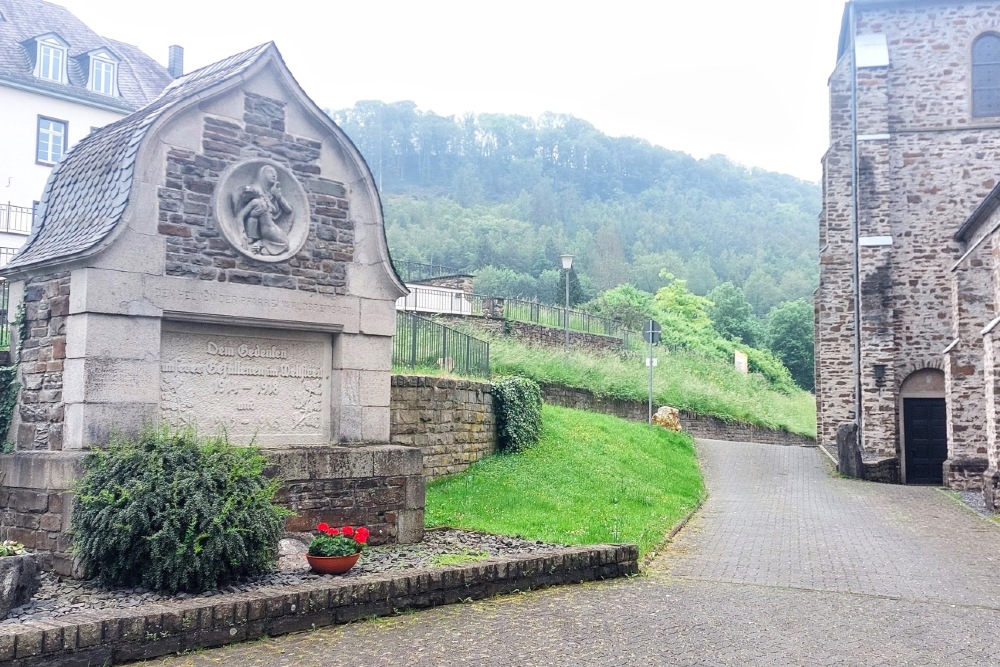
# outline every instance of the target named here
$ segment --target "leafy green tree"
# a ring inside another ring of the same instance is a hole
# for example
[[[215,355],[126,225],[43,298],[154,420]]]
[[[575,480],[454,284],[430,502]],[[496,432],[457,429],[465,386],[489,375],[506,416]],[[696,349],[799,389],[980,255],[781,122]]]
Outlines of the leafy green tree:
[[[696,252],[687,263],[686,274],[686,281],[688,289],[694,294],[705,295],[710,291],[719,283],[719,279],[711,265],[709,258],[703,252]]]
[[[709,316],[716,331],[722,336],[754,347],[762,338],[762,326],[754,314],[751,306],[747,301],[742,290],[732,283],[727,281],[719,285],[709,292],[707,297],[712,303],[708,311]]]
[[[537,280],[528,274],[519,273],[510,269],[488,266],[477,271],[474,280],[474,290],[478,295],[526,299],[529,300],[534,299],[537,295]]]
[[[780,304],[769,313],[767,320],[767,332],[768,346],[775,355],[788,369],[796,383],[803,388],[812,391],[815,385],[814,372],[814,315],[812,305],[803,299]]]
[[[653,299],[653,295],[639,290],[630,284],[624,284],[602,293],[594,300],[588,304],[588,308],[597,315],[622,322],[625,326],[634,331],[640,331],[645,321],[649,319],[654,319],[657,312]]]
[[[708,315],[708,310],[711,304],[707,298],[693,294],[686,286],[686,281],[678,279],[665,270],[660,274],[664,279],[669,281],[667,285],[659,290],[654,297],[655,304],[659,309],[673,313],[686,320],[689,324],[701,329],[707,329],[711,327],[711,321]]]
[[[758,314],[762,316],[767,313],[778,303],[779,297],[778,287],[773,277],[763,268],[756,268],[751,273],[744,286],[744,292],[747,300]]]

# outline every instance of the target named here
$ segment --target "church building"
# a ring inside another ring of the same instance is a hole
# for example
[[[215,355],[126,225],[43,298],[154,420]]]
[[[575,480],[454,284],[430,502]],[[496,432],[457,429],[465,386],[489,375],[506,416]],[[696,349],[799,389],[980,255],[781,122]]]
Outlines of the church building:
[[[907,484],[941,484],[956,489],[980,489],[986,479],[986,500],[993,505],[998,456],[996,401],[1000,367],[993,367],[1000,356],[992,341],[997,313],[997,235],[1000,163],[1000,1],[920,0],[853,0],[846,3],[835,68],[830,78],[830,146],[823,159],[823,207],[820,219],[820,284],[815,301],[818,444],[836,456],[838,429],[856,422],[862,473],[870,479]]]

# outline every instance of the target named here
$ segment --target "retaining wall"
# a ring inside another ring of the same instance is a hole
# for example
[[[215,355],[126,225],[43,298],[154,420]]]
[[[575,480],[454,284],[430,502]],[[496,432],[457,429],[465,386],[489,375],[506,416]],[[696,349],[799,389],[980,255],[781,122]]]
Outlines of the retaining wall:
[[[395,375],[391,381],[391,441],[395,444],[420,448],[423,452],[423,471],[427,480],[462,471],[476,461],[495,451],[495,424],[490,383],[467,380],[435,377]]]

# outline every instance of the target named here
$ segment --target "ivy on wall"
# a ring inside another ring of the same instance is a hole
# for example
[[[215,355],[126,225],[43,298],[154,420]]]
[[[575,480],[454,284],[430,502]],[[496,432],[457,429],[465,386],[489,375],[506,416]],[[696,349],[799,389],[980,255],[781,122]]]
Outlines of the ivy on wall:
[[[531,447],[538,442],[541,434],[541,417],[542,395],[539,385],[528,377],[501,377],[492,383],[492,391],[497,433],[497,449],[504,453],[515,453]]]

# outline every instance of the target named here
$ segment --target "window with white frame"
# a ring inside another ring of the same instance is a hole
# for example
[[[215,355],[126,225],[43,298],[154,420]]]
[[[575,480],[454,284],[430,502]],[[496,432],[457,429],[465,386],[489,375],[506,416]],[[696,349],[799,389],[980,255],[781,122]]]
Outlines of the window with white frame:
[[[56,40],[52,38],[47,38],[38,41],[37,66],[37,76],[41,79],[61,83],[65,81],[66,48]]]
[[[115,85],[117,64],[111,60],[98,56],[90,58],[91,67],[90,84],[91,90],[106,95],[115,95]]]
[[[39,116],[38,121],[36,161],[43,164],[55,164],[61,160],[66,150],[66,139],[67,125],[65,121]]]

